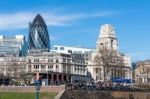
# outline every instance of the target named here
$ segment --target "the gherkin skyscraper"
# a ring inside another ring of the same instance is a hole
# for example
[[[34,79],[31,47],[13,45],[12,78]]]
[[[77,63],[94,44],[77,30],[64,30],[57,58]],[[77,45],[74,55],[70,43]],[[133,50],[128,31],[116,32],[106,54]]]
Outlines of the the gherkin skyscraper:
[[[47,52],[50,48],[50,43],[48,31],[47,27],[41,15],[39,14],[37,14],[37,15],[33,21],[34,22],[30,23],[29,30],[29,36],[28,40],[29,44],[29,50],[47,50]]]

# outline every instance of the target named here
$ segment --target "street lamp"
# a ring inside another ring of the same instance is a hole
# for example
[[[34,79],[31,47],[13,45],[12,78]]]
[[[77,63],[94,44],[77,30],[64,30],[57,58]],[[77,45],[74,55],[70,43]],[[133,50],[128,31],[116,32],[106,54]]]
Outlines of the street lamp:
[[[42,84],[40,80],[36,80],[35,83],[36,96],[36,99],[39,99],[39,92]]]

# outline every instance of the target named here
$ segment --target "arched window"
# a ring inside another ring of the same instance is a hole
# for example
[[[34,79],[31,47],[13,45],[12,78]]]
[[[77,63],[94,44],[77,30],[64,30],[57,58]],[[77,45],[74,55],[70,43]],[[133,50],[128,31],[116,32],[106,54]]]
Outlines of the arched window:
[[[56,63],[60,62],[58,61],[60,60],[56,59]]]
[[[28,63],[31,63],[31,59],[28,59]]]
[[[111,49],[113,46],[113,40],[111,40]]]

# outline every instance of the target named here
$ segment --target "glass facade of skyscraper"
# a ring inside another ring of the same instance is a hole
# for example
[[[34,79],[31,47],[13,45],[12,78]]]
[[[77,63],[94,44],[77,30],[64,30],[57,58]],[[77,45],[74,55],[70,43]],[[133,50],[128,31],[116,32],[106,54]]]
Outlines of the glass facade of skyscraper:
[[[0,55],[1,57],[6,56],[25,56],[26,54],[26,46],[25,37],[22,35],[18,35],[14,36],[0,36]]]
[[[38,14],[35,18],[31,24],[30,22],[29,33],[28,43],[29,45],[29,50],[49,50],[50,48],[50,43],[49,36],[48,32],[47,27],[41,15]]]

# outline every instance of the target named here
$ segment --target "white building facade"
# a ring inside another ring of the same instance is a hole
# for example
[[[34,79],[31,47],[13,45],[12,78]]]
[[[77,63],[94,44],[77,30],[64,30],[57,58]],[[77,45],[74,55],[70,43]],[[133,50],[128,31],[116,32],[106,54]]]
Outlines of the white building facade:
[[[60,52],[63,53],[88,53],[93,51],[93,49],[80,47],[74,47],[68,46],[58,45],[54,45],[54,51]]]
[[[134,77],[135,75],[134,79],[135,77],[135,82],[141,84],[139,83],[143,84],[141,83],[145,84],[150,83],[150,60],[146,60],[144,61],[140,61],[136,63],[136,66],[134,71],[135,73]]]
[[[89,74],[92,78],[92,80],[97,81],[103,81],[104,79],[104,69],[103,62],[100,66],[96,64],[95,59],[94,59],[96,55],[99,55],[98,51],[104,46],[106,47],[106,49],[112,50],[116,52],[117,57],[121,57],[122,61],[122,65],[121,66],[117,66],[113,65],[108,68],[108,73],[107,71],[106,76],[107,80],[111,81],[112,79],[117,77],[119,78],[130,79],[131,77],[130,78],[131,72],[130,74],[131,70],[130,72],[131,65],[131,61],[129,56],[121,53],[119,52],[119,48],[117,39],[115,30],[113,26],[109,24],[104,24],[106,25],[101,26],[100,33],[97,41],[95,53],[94,51],[91,57],[91,60],[89,61],[88,70]]]
[[[39,72],[41,77],[42,77],[43,82],[44,80],[46,81],[45,84],[55,84],[59,82],[59,83],[68,82],[85,81],[89,80],[88,79],[87,74],[87,67],[84,62],[85,61],[78,61],[78,57],[76,57],[76,54],[58,53],[59,52],[50,51],[52,52],[30,53],[29,54],[26,58],[27,65],[26,65],[27,70],[26,70],[28,74],[33,76],[31,83],[33,83],[36,72]]]
[[[65,46],[59,45],[54,45],[54,51],[62,53],[72,53],[81,54],[84,58],[86,64],[88,64],[88,62],[90,58],[92,53],[95,49],[88,48],[78,47]]]
[[[26,70],[26,58],[24,57],[17,57],[11,56],[9,57],[0,57],[0,84],[6,84],[6,85],[10,84],[10,80],[14,78],[14,79],[17,78],[18,80],[22,79],[22,75],[26,73],[25,68]]]

